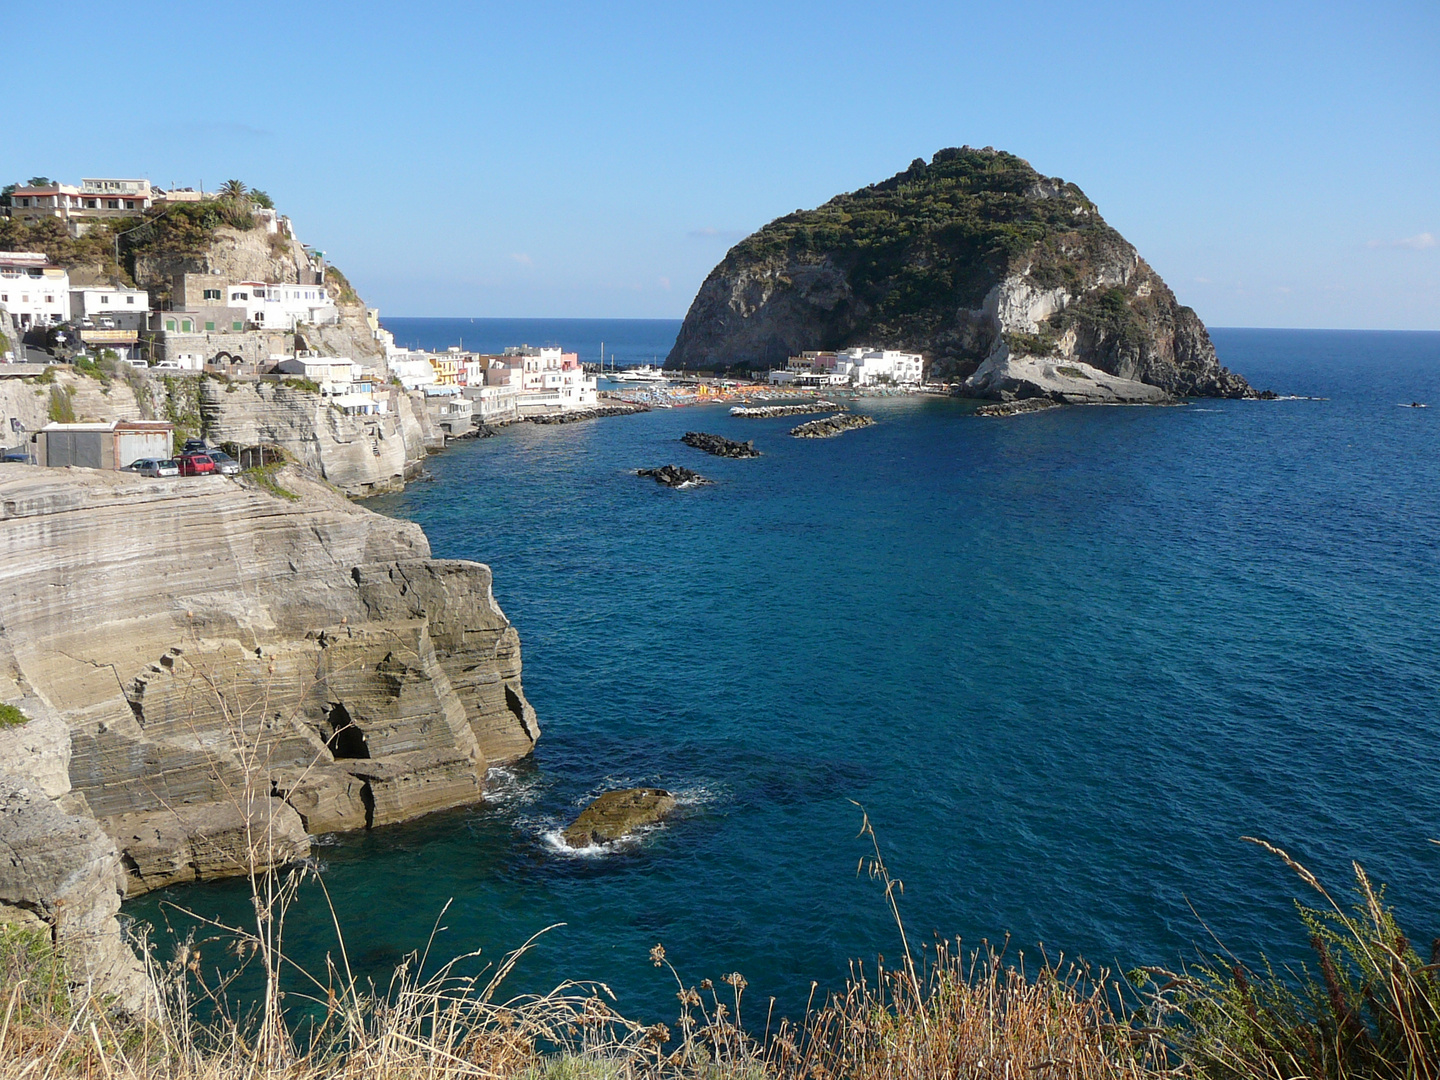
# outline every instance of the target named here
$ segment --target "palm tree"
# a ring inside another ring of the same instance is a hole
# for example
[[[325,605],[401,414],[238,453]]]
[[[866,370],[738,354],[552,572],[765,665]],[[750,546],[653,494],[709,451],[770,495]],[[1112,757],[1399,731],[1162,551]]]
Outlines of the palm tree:
[[[248,192],[248,187],[241,181],[232,179],[226,181],[219,190],[219,195],[225,199],[237,201],[245,197]]]

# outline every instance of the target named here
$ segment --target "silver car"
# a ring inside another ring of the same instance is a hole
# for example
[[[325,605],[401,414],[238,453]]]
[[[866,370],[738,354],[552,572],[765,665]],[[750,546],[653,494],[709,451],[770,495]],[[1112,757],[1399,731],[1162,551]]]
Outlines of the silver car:
[[[214,463],[217,472],[223,475],[237,475],[241,470],[239,463],[222,451],[212,449],[207,452]]]
[[[150,477],[173,477],[179,475],[178,465],[172,460],[156,459],[139,459],[119,471],[131,472]]]

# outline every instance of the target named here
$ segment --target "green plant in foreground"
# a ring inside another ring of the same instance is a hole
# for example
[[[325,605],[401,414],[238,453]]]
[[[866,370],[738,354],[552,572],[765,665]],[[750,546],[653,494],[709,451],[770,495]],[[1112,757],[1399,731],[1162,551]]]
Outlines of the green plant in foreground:
[[[1155,994],[1157,1011],[1172,1016],[1170,1028],[1182,1056],[1199,1076],[1240,1080],[1285,1080],[1289,1078],[1424,1080],[1440,1075],[1440,938],[1432,943],[1428,960],[1422,958],[1402,931],[1384,897],[1359,864],[1354,864],[1356,902],[1348,910],[1336,902],[1311,872],[1278,847],[1246,837],[1281,858],[1325,902],[1320,906],[1296,905],[1317,965],[1279,973],[1263,958],[1260,972],[1227,955],[1180,976],[1164,973],[1168,986]]]
[[[15,727],[28,723],[29,719],[21,710],[11,704],[0,704],[0,729]]]

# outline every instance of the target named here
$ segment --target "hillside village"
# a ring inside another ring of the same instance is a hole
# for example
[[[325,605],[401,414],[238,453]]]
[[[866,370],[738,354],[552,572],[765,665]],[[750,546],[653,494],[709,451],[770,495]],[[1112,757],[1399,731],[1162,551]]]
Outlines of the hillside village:
[[[277,212],[268,196],[231,180],[217,192],[161,189],[145,179],[86,178],[75,186],[39,177],[0,191],[0,430],[8,429],[10,459],[36,460],[37,430],[76,422],[170,421],[177,449],[185,437],[204,434],[214,441],[274,443],[355,495],[393,489],[415,471],[426,450],[474,433],[477,426],[596,407],[596,380],[586,374],[575,352],[520,344],[493,355],[453,348],[441,354],[401,348],[321,251],[300,242],[290,218]],[[44,417],[7,383],[59,379]],[[74,413],[75,377],[99,377],[104,385],[88,416]]]

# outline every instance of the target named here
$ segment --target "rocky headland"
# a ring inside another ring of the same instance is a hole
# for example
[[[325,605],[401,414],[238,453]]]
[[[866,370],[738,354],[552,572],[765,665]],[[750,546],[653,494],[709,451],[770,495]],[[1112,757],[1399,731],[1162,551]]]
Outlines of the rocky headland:
[[[840,413],[835,415],[807,422],[797,426],[790,431],[790,436],[798,438],[833,438],[847,431],[874,425],[876,420],[865,414]]]
[[[681,438],[682,443],[715,456],[738,459],[752,458],[760,456],[760,452],[754,448],[753,440],[739,441],[704,432],[686,432]]]
[[[482,800],[487,767],[527,756],[540,732],[523,690],[518,635],[492,598],[490,570],[477,562],[433,559],[420,527],[369,513],[299,468],[286,466],[261,481],[206,477],[153,480],[127,474],[0,464],[0,697],[29,719],[0,731],[0,799],[25,811],[0,815],[0,919],[40,921],[64,939],[69,920],[110,942],[118,898],[171,884],[234,875],[305,856],[313,834],[374,827]],[[108,944],[85,963],[129,979]]]
[[[1205,327],[1074,184],[1038,173],[1024,160],[999,150],[964,148],[942,150],[889,179],[776,220],[734,246],[701,286],[665,365],[671,369],[766,368],[801,352],[864,345],[924,353],[928,379],[956,384],[958,392],[986,398],[1048,397],[1059,402],[1149,402],[1183,396],[1254,397],[1246,379],[1221,367]]]

